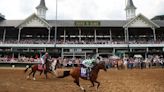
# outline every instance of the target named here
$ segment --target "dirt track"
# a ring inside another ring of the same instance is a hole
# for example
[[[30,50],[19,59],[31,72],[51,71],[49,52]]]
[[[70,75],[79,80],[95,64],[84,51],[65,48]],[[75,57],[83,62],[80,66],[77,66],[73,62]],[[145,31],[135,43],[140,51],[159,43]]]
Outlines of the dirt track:
[[[164,92],[164,69],[147,69],[141,70],[137,69],[131,70],[117,70],[111,69],[113,70],[108,70],[108,72],[101,71],[98,79],[101,83],[100,87],[99,88],[99,92]],[[23,70],[13,69],[0,69],[0,92],[81,92],[81,90],[73,83],[73,79],[70,77],[69,77],[62,79],[52,78],[51,74],[50,76],[49,74],[49,79],[45,80],[44,77],[45,76],[39,76],[39,74],[35,74],[38,76],[36,76],[37,80],[36,81],[30,80],[26,80],[25,78],[26,74],[23,73]],[[87,91],[88,92],[95,92],[95,88],[88,88],[88,87],[90,84],[90,82],[88,81],[81,80],[81,84]]]

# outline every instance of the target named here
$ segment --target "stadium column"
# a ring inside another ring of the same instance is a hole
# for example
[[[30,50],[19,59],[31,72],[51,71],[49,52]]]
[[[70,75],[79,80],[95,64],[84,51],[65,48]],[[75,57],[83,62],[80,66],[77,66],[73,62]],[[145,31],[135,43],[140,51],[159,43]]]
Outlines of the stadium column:
[[[117,49],[113,48],[113,53],[112,51],[113,55],[115,55],[116,50]]]
[[[127,28],[124,28],[124,30],[125,42],[127,42]]]
[[[51,28],[50,27],[46,28],[48,29],[48,42],[49,44],[50,40]]]
[[[111,29],[109,30],[110,34],[110,42],[112,42],[112,33]]]
[[[79,42],[81,42],[81,29],[79,27]]]
[[[18,44],[20,41],[20,36],[22,28],[20,26],[18,34]]]
[[[156,34],[155,29],[156,28],[152,27],[153,33],[154,41],[156,41]]]
[[[3,37],[3,42],[5,42],[6,34],[6,28],[4,28]]]
[[[96,56],[99,56],[99,52],[97,47],[96,50]]]
[[[130,53],[129,40],[129,28],[127,27],[126,31],[127,35],[126,33],[127,40],[127,44],[128,54],[128,57]]]
[[[148,56],[149,48],[147,47],[146,49],[145,58],[149,57]]]
[[[66,41],[66,29],[64,29],[64,44]]]
[[[64,48],[62,48],[61,55],[62,59],[64,59],[64,54],[63,56],[64,52]]]
[[[127,42],[129,45],[129,28],[127,28]]]
[[[94,40],[96,44],[97,42],[97,32],[95,28],[94,33]]]

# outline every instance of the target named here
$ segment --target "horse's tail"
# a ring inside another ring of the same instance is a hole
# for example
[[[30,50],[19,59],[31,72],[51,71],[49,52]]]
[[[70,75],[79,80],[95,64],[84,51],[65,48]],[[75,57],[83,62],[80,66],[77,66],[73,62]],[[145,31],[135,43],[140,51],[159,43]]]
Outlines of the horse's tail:
[[[24,72],[25,74],[27,72],[29,68],[31,68],[32,65],[31,65],[25,69]]]
[[[65,70],[67,71],[63,71],[63,75],[58,77],[59,78],[64,78],[70,75],[70,70]]]

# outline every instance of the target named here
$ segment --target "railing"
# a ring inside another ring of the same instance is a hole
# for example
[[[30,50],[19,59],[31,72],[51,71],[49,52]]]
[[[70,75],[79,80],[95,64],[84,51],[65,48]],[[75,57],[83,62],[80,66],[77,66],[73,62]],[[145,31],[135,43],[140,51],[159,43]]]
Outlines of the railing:
[[[0,62],[0,67],[13,67],[11,68],[20,67],[29,67],[30,65],[39,64],[38,62]]]

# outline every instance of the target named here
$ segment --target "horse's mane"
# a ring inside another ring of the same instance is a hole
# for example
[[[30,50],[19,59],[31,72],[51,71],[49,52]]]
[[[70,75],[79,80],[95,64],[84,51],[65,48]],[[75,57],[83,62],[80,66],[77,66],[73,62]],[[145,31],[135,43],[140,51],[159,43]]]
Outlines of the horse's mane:
[[[94,63],[94,65],[92,69],[94,69],[98,67],[100,65],[104,65],[106,63],[103,61],[98,62],[100,63]]]

